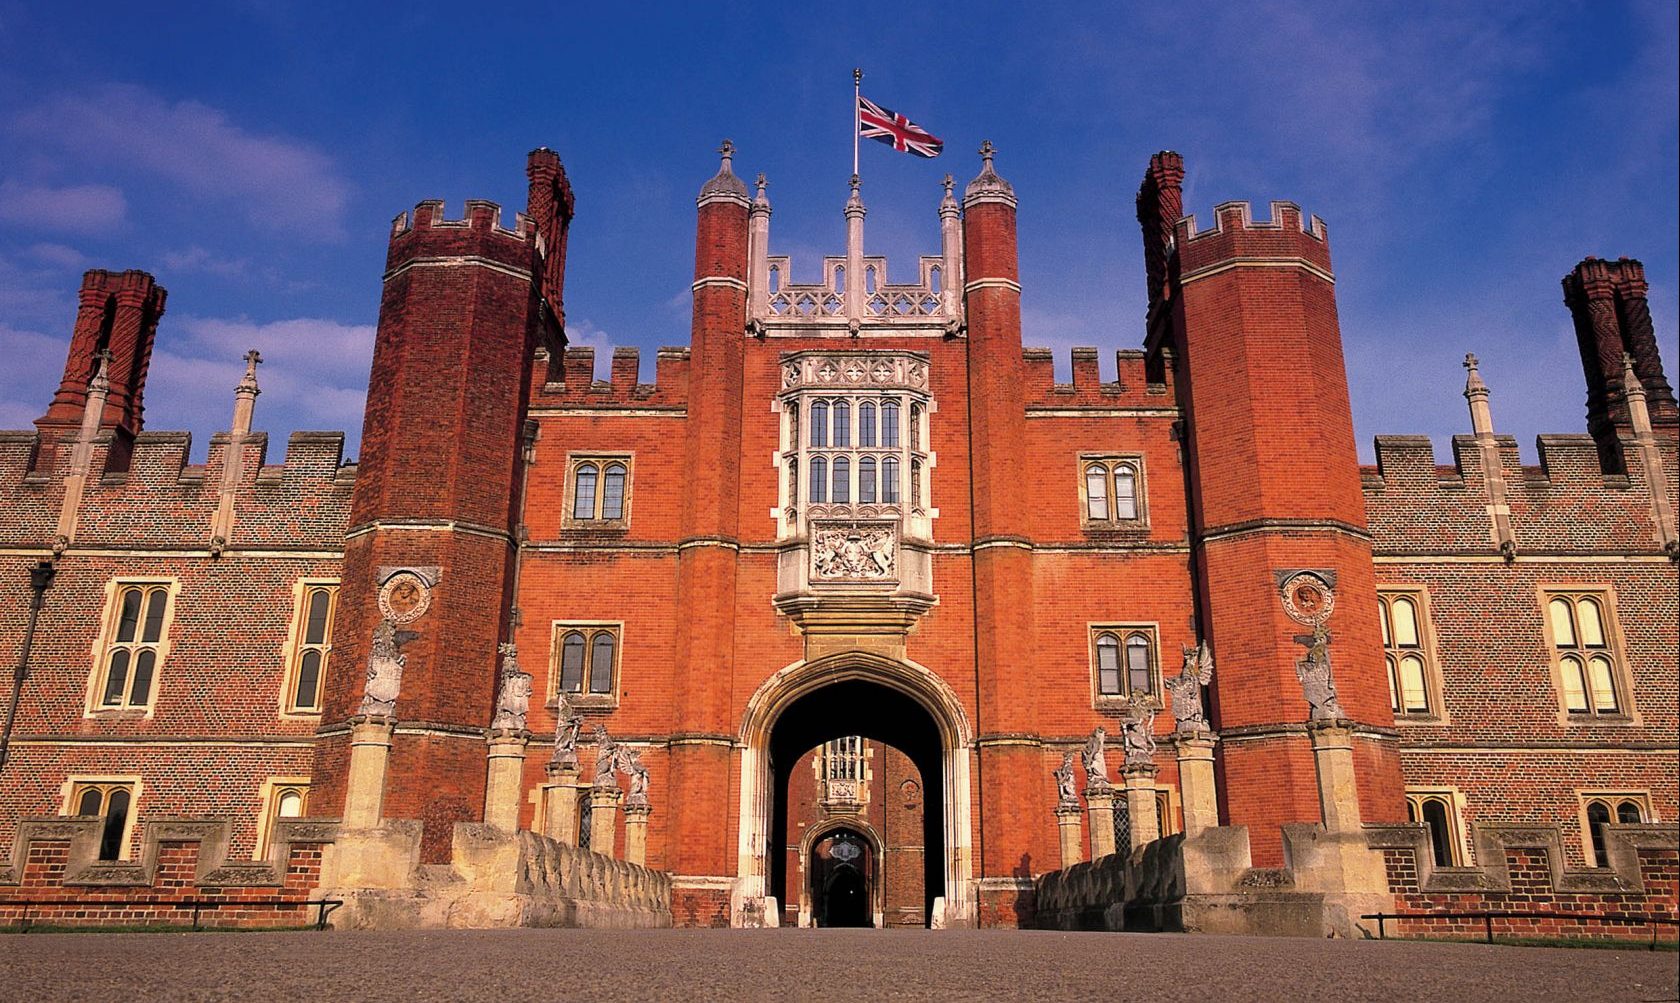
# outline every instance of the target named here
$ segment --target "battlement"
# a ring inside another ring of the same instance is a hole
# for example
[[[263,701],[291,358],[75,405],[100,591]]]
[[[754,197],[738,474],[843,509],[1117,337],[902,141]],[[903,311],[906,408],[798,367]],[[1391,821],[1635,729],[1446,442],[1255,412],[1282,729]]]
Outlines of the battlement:
[[[482,200],[467,200],[464,218],[445,219],[443,200],[427,200],[418,203],[412,213],[403,212],[393,220],[387,258],[387,275],[405,262],[422,257],[466,257],[487,258],[501,265],[528,272],[536,267],[536,259],[542,254],[536,224],[523,213],[517,213],[512,230],[502,224],[502,209],[498,203]]]
[[[595,380],[595,349],[589,346],[569,346],[554,360],[546,350],[539,349],[537,363],[533,370],[532,406],[591,406],[613,409],[630,405],[653,408],[679,408],[687,405],[690,353],[687,347],[664,347],[657,351],[654,383],[639,383],[640,349],[630,346],[620,346],[613,349],[609,380]]]
[[[222,473],[228,463],[231,438],[226,432],[212,436],[205,463],[188,463],[193,439],[184,431],[145,431],[135,437],[126,468],[111,468],[108,463],[117,435],[106,429],[94,439],[76,537],[77,546],[200,547],[206,544],[221,490]],[[337,549],[342,543],[356,468],[343,463],[343,432],[293,432],[282,464],[266,464],[268,435],[251,431],[240,442],[242,472],[234,491],[237,519],[232,545]],[[30,465],[38,448],[72,449],[71,444],[46,442],[35,432],[0,432],[0,506],[17,516],[7,521],[14,535],[6,544],[44,547],[51,544],[68,463]]]
[[[1179,256],[1181,277],[1233,258],[1299,258],[1328,271],[1330,264],[1327,226],[1319,216],[1304,217],[1299,206],[1289,201],[1270,202],[1270,220],[1254,220],[1249,201],[1229,201],[1215,205],[1213,228],[1200,230],[1194,213],[1180,218],[1175,225],[1175,245]]]
[[[1022,348],[1023,374],[1026,404],[1029,408],[1126,407],[1177,408],[1169,384],[1149,383],[1145,363],[1145,353],[1138,350],[1120,350],[1116,352],[1116,379],[1110,383],[1101,381],[1098,348],[1081,346],[1072,348],[1072,383],[1060,383],[1055,380],[1053,352],[1045,348]]]
[[[1604,472],[1593,437],[1582,434],[1538,436],[1539,466],[1524,466],[1515,437],[1495,434],[1493,441],[1517,554],[1543,552],[1659,551],[1647,488],[1640,469],[1624,474]],[[1490,480],[1482,465],[1480,441],[1472,434],[1452,437],[1452,464],[1437,464],[1430,438],[1416,435],[1384,435],[1375,438],[1376,467],[1364,467],[1362,479],[1368,518],[1378,552],[1492,552],[1496,546],[1490,531]]]
[[[449,219],[444,217],[445,205],[444,200],[424,200],[417,204],[412,214],[405,211],[394,218],[391,236],[393,240],[416,230],[453,230],[466,229],[494,233],[521,241],[529,240],[536,232],[535,224],[522,212],[515,213],[515,227],[510,229],[502,225],[502,207],[494,201],[468,199],[465,203],[466,216],[459,219]]]

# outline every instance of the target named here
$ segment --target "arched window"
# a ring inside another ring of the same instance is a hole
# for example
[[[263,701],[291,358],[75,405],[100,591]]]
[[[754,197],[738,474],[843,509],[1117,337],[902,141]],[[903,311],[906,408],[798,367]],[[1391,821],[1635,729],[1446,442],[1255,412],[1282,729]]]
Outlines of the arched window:
[[[1618,803],[1616,813],[1618,822],[1624,824],[1637,824],[1646,821],[1643,806],[1637,802],[1629,799],[1624,799]]]
[[[921,449],[923,440],[922,431],[923,407],[919,404],[912,403],[910,410],[910,445],[912,449]]]
[[[865,457],[859,459],[858,472],[858,502],[864,504],[870,504],[876,502],[876,460],[872,457]]]
[[[1108,507],[1107,469],[1102,465],[1093,463],[1086,467],[1087,514],[1089,519],[1095,521],[1105,521],[1109,518]]]
[[[584,463],[576,468],[573,509],[573,518],[580,520],[591,520],[595,518],[598,469],[594,463]]]
[[[336,603],[336,587],[328,585],[307,587],[303,593],[301,607],[302,622],[299,626],[287,709],[292,712],[310,713],[320,710],[323,683],[330,647],[332,621]]]
[[[922,462],[918,459],[913,459],[911,463],[910,484],[911,502],[912,506],[919,509],[922,505]]]
[[[1433,846],[1434,864],[1439,867],[1453,866],[1452,850],[1453,843],[1447,807],[1441,798],[1428,798],[1423,803],[1422,820],[1428,828]]]
[[[797,457],[788,457],[788,480],[787,484],[788,494],[788,504],[793,505],[799,504],[799,486],[800,486]]]
[[[1099,695],[1118,696],[1122,694],[1120,667],[1119,640],[1113,633],[1102,633],[1097,636],[1096,651],[1098,686]]]
[[[850,405],[843,401],[833,404],[833,426],[832,443],[834,447],[840,448],[849,447],[851,442],[850,429]]]
[[[831,486],[831,501],[836,504],[845,504],[850,502],[850,464],[848,459],[842,455],[833,459]]]
[[[100,783],[77,784],[69,801],[69,807],[76,815],[102,817],[98,855],[99,860],[112,861],[120,859],[126,847],[127,828],[132,799],[132,788],[126,783],[98,782]]]
[[[1607,867],[1608,863],[1604,827],[1610,823],[1611,817],[1609,806],[1602,800],[1592,800],[1587,807],[1587,815],[1591,856],[1590,865],[1597,867]]]
[[[813,503],[822,503],[826,501],[827,495],[827,464],[824,457],[818,456],[810,458],[810,481],[809,500]]]
[[[283,819],[304,817],[304,794],[301,790],[294,788],[289,788],[282,791],[277,802],[276,816]]]
[[[874,447],[876,443],[876,409],[874,403],[864,402],[859,405],[858,422],[858,443],[860,447]]]
[[[585,645],[584,636],[579,632],[569,632],[563,636],[561,651],[560,689],[569,693],[582,692]]]
[[[823,447],[827,445],[827,438],[829,415],[829,408],[827,403],[822,401],[812,403],[810,411],[810,446],[817,447]]]
[[[1140,633],[1133,633],[1126,640],[1126,659],[1128,679],[1128,690],[1131,695],[1145,695],[1153,693],[1152,657],[1148,637]]]
[[[1134,470],[1128,465],[1123,464],[1115,467],[1114,472],[1115,496],[1115,518],[1122,520],[1132,520],[1137,518],[1136,478]]]
[[[883,401],[880,410],[881,431],[881,447],[886,448],[899,448],[899,404],[894,401]]]
[[[1610,646],[1604,605],[1597,595],[1567,594],[1553,596],[1547,600],[1547,615],[1561,680],[1565,709],[1571,714],[1610,715],[1623,713],[1615,653]]]
[[[937,292],[942,290],[942,270],[940,266],[934,266],[930,269],[929,276],[929,283],[932,290]]]
[[[601,516],[603,520],[622,520],[627,469],[622,463],[608,463],[605,468],[602,487],[602,497]]]
[[[1396,714],[1425,714],[1433,710],[1428,680],[1427,652],[1422,648],[1419,605],[1421,594],[1405,594],[1379,593],[1379,620],[1384,648],[1392,710]]]
[[[882,459],[881,476],[881,502],[894,505],[900,501],[900,465],[897,457],[889,456]]]
[[[788,404],[787,410],[789,429],[788,442],[792,447],[797,448],[800,442],[800,431],[799,408],[797,403]]]
[[[143,707],[150,704],[152,685],[163,640],[163,626],[169,602],[169,587],[165,585],[124,585],[117,592],[117,628],[105,656],[105,678],[99,705],[106,708]]]
[[[609,631],[601,631],[596,634],[593,640],[590,662],[589,693],[594,694],[610,694],[613,690],[612,682],[616,647],[615,636]]]

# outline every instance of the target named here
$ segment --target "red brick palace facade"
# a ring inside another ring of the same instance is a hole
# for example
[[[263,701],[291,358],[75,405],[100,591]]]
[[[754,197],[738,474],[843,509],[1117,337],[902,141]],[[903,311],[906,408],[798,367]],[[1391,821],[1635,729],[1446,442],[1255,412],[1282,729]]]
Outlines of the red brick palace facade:
[[[1031,921],[1034,877],[1063,867],[1053,772],[1099,725],[1118,738],[1129,715],[1154,722],[1154,763],[1126,762],[1154,791],[1153,836],[1186,828],[1168,685],[1205,643],[1219,824],[1247,827],[1257,868],[1286,865],[1283,826],[1322,819],[1301,665],[1328,651],[1363,823],[1416,823],[1435,869],[1485,867],[1476,831],[1503,822],[1550,828],[1554,869],[1610,874],[1616,832],[1676,820],[1676,487],[1680,482],[1680,419],[1660,362],[1639,262],[1585,259],[1563,281],[1586,369],[1588,434],[1542,435],[1536,467],[1494,428],[1488,388],[1470,365],[1469,427],[1442,465],[1424,437],[1379,436],[1374,467],[1357,461],[1326,225],[1279,201],[1263,221],[1235,202],[1200,220],[1182,212],[1178,155],[1152,157],[1136,201],[1149,286],[1148,317],[1104,383],[1095,349],[1074,349],[1071,384],[1056,383],[1049,352],[1023,346],[1014,193],[986,149],[979,176],[937,203],[941,245],[912,268],[866,253],[860,189],[844,205],[848,245],[807,285],[770,249],[771,203],[732,172],[730,149],[698,198],[691,344],[659,350],[653,383],[640,383],[637,350],[615,349],[609,381],[595,380],[592,351],[565,347],[564,276],[574,193],[553,152],[530,155],[528,207],[508,226],[496,204],[469,200],[463,219],[424,201],[392,227],[360,457],[346,465],[339,433],[294,432],[278,465],[251,420],[259,367],[235,390],[233,426],[192,466],[185,433],[142,431],[142,390],[166,295],[147,273],[87,273],[62,381],[33,430],[0,433],[0,652],[21,662],[0,777],[0,903],[52,867],[55,816],[81,818],[107,882],[149,880],[194,819],[226,885],[277,854],[285,887],[309,891],[311,830],[287,819],[337,819],[357,811],[352,766],[367,721],[387,721],[388,758],[372,817],[415,823],[419,867],[449,862],[456,828],[517,807],[517,826],[575,843],[596,823],[587,800],[554,813],[551,761],[560,706],[579,716],[582,784],[590,783],[597,724],[646,768],[645,863],[668,876],[676,924],[738,923],[773,897],[782,921],[1012,925]],[[528,715],[499,713],[500,645],[532,676]],[[394,664],[401,681],[384,713],[369,680]],[[630,846],[631,806],[594,833]]]

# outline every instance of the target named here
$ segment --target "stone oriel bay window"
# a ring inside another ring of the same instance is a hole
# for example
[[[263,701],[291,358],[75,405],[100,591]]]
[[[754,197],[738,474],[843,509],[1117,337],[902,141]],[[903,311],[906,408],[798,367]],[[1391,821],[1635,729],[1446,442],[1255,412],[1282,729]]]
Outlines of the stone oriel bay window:
[[[1565,722],[1580,722],[1605,719],[1623,721],[1633,718],[1633,694],[1614,614],[1613,596],[1608,589],[1542,589],[1541,598],[1548,644],[1552,653],[1552,672]]]
[[[1591,867],[1609,867],[1605,827],[1612,824],[1636,824],[1656,821],[1648,794],[1643,792],[1582,791],[1577,793],[1580,801],[1580,818],[1584,858]]]
[[[562,524],[569,529],[619,530],[627,528],[630,516],[632,454],[628,453],[574,454],[568,458],[566,489]]]
[[[572,703],[583,706],[614,706],[617,701],[620,652],[623,626],[617,622],[555,621],[553,625],[553,645],[550,669],[549,703],[555,703],[559,692],[564,692]]]
[[[261,797],[262,809],[258,819],[257,834],[253,859],[262,860],[267,858],[275,829],[275,824],[283,820],[307,816],[310,777],[273,777],[264,782]]]
[[[1132,624],[1094,624],[1089,627],[1091,671],[1095,706],[1119,706],[1136,697],[1159,704],[1161,688],[1157,631],[1154,625]]]
[[[179,580],[158,578],[119,578],[107,583],[107,600],[95,644],[86,702],[86,716],[140,712],[149,717],[153,711],[160,678],[170,647],[170,632]]]
[[[98,859],[111,861],[128,858],[136,813],[135,807],[141,790],[141,778],[136,776],[86,777],[71,776],[64,784],[61,814],[69,816],[91,816],[103,819]]]
[[[1434,649],[1427,594],[1422,588],[1384,588],[1378,593],[1379,613],[1392,711],[1397,717],[1428,721],[1444,717],[1443,685]]]
[[[1086,455],[1079,456],[1081,523],[1088,530],[1119,529],[1137,529],[1147,526],[1142,457],[1133,455]]]
[[[281,707],[283,715],[314,716],[320,714],[332,645],[332,633],[336,612],[338,581],[326,579],[302,579],[294,587],[294,613],[283,656],[286,666],[282,684]]]

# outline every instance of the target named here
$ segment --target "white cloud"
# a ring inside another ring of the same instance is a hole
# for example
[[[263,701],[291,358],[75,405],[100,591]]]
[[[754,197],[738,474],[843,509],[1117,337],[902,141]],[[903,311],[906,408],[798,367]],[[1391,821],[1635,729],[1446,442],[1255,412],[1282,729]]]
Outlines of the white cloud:
[[[62,370],[69,338],[61,339],[0,323],[0,356],[7,361],[0,369],[0,430],[29,429],[33,420],[43,413],[57,387],[57,379]]]
[[[66,245],[54,243],[39,243],[28,248],[26,254],[50,266],[71,270],[83,268],[88,262],[88,258],[75,248]]]
[[[594,378],[600,380],[610,379],[612,353],[616,345],[609,334],[585,318],[568,319],[566,327],[568,347],[588,347],[594,349]]]
[[[257,226],[332,239],[340,237],[351,189],[334,160],[311,145],[289,137],[254,133],[232,122],[224,111],[195,101],[171,102],[143,87],[111,83],[86,91],[56,94],[15,119],[14,130],[33,142],[74,154],[79,163],[138,170],[163,178],[202,198],[241,203],[247,218]]]
[[[244,258],[229,258],[215,254],[200,246],[194,245],[182,250],[165,252],[162,257],[163,267],[174,272],[201,272],[228,278],[243,278],[247,276],[250,266],[249,260]]]
[[[14,180],[0,181],[0,221],[38,229],[94,234],[122,224],[126,214],[126,201],[121,191],[113,186],[95,184],[58,187],[25,184]]]

